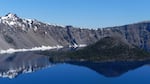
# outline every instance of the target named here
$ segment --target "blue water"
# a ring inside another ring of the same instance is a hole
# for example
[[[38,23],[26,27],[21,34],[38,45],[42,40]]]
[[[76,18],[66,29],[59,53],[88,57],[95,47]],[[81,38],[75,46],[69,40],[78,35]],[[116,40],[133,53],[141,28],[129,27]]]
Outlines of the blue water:
[[[16,78],[12,79],[4,78],[0,78],[0,82],[4,84],[97,84],[101,83],[100,79],[101,77],[100,75],[93,71],[89,69],[82,67],[80,67],[68,64],[61,64],[59,65],[58,65],[48,68],[41,70],[39,70],[35,72],[27,74],[23,74],[19,76]]]
[[[150,84],[150,66],[144,66],[132,71],[130,71],[126,73],[121,76],[112,78],[104,77],[103,75],[99,74],[96,72],[92,70],[85,67],[78,66],[74,65],[66,64],[58,64],[60,65],[53,66],[45,69],[39,70],[35,72],[26,74],[22,74],[16,78],[12,79],[4,78],[0,78],[0,80],[1,84]]]
[[[3,84],[150,84],[150,61],[136,62],[103,62],[98,63],[92,62],[76,62],[56,63],[51,63],[48,58],[48,57],[36,54],[34,54],[30,52],[31,53],[18,53],[10,55],[4,55],[0,56],[0,74],[5,73],[6,73],[10,70],[9,69],[17,70],[21,70],[17,72],[19,74],[15,76],[15,77],[11,79],[7,77],[5,78],[4,79],[1,75],[0,78],[0,83]],[[30,71],[30,69],[34,72],[27,73],[23,73],[23,70],[27,70]]]

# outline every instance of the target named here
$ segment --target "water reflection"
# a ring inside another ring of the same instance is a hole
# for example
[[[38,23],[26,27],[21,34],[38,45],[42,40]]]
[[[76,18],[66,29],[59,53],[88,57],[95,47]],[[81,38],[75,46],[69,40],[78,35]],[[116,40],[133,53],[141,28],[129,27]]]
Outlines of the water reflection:
[[[128,71],[136,69],[145,65],[146,65],[150,64],[150,61],[142,61],[138,62],[140,61],[136,62],[135,61],[133,62],[103,62],[99,63],[89,62],[68,62],[68,63],[80,66],[88,67],[88,68],[93,70],[102,75],[106,77],[118,77],[128,72]]]
[[[14,78],[23,73],[30,73],[43,68],[53,65],[55,65],[55,63],[50,62],[49,57],[41,54],[38,52],[26,52],[22,53],[6,54],[0,55],[0,77]],[[79,66],[86,67],[92,70],[97,72],[100,75],[102,75],[106,77],[118,77],[122,75],[131,70],[137,69],[138,68],[142,66],[148,64],[146,65],[150,64],[150,61],[132,62],[86,62],[68,61],[70,62],[65,62],[65,63],[74,65]],[[57,63],[61,64],[58,62],[57,62]]]
[[[41,55],[31,52],[25,52],[27,53],[22,53],[6,54],[0,55],[0,77],[4,77],[13,78],[17,76],[22,73],[28,73],[33,72],[39,69],[46,67],[46,66],[50,65],[48,58],[48,57]]]

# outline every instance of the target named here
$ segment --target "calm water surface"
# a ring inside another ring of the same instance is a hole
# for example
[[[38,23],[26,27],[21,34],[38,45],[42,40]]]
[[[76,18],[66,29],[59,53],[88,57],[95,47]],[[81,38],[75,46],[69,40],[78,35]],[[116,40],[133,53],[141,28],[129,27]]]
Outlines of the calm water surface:
[[[103,63],[83,62],[78,62],[56,63],[51,63],[48,58],[47,56],[44,56],[40,54],[32,52],[28,52],[24,53],[20,53],[10,54],[0,55],[0,80],[1,84],[150,84],[150,61],[136,62],[108,62]]]

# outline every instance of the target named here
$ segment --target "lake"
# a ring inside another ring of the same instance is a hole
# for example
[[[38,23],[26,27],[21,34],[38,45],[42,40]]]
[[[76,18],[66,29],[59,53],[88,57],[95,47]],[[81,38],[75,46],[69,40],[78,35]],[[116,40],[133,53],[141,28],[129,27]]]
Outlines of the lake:
[[[139,61],[129,62],[96,62],[72,61],[61,63],[54,63],[50,61],[48,56],[45,56],[41,54],[38,53],[40,52],[21,52],[23,53],[6,54],[0,55],[0,80],[1,84],[150,84],[150,79],[149,81],[150,75],[150,61],[143,61],[137,62]]]

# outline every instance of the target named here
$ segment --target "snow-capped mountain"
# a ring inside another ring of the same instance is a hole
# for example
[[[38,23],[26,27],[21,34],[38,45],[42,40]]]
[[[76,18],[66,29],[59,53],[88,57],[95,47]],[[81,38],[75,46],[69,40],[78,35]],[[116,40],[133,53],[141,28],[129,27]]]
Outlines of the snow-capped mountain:
[[[105,28],[101,28],[96,30],[90,29],[86,29],[76,28],[72,26],[65,26],[53,25],[49,24],[33,19],[23,19],[17,16],[16,14],[8,13],[7,15],[0,17],[0,50],[15,49],[30,49],[35,47],[48,46],[54,47],[58,46],[69,47],[79,47],[84,45],[84,46],[95,43],[96,42],[102,38],[105,37],[110,36],[114,36],[118,38],[118,39],[122,39],[125,42],[129,44],[133,44],[141,48],[148,50],[150,50],[150,23],[149,21],[132,24],[114,27]]]
[[[34,19],[35,20],[27,19],[23,19],[19,17],[15,14],[10,13],[4,16],[0,17],[0,33],[1,31],[0,43],[2,43],[2,45],[0,48],[1,50],[5,49],[4,50],[11,48],[19,49],[26,48],[28,49],[29,48],[44,46],[53,46],[51,47],[58,46],[66,46],[79,47],[83,45],[87,45],[85,43],[80,39],[79,38],[80,42],[76,42],[76,41],[72,34],[71,35],[72,29],[73,29],[74,35],[76,30],[81,31],[80,35],[82,32],[86,30],[77,29],[70,27],[72,26],[69,26],[66,28],[62,26],[54,25],[50,25],[46,23],[43,23]],[[83,35],[83,39],[85,36],[87,35]]]
[[[38,20],[27,19],[23,19],[19,18],[16,14],[8,13],[8,14],[0,18],[0,22],[7,25],[11,27],[19,27],[23,30],[25,31],[27,27],[28,28],[35,28],[36,31],[37,27],[35,24],[41,25],[41,22],[37,21]],[[34,25],[33,26],[33,24],[34,24]]]

